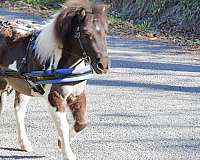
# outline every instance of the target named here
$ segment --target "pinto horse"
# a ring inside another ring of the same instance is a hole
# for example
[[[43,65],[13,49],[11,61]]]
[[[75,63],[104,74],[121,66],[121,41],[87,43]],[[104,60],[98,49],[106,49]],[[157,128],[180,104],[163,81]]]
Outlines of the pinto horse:
[[[64,5],[62,9],[50,23],[44,27],[38,35],[34,44],[34,53],[27,58],[27,49],[34,34],[29,34],[18,37],[16,33],[9,31],[0,33],[0,65],[1,69],[9,68],[11,64],[15,63],[18,69],[28,72],[41,69],[52,67],[56,69],[68,67],[81,67],[85,65],[85,60],[90,63],[94,71],[98,74],[103,74],[108,72],[108,57],[106,45],[107,21],[106,13],[107,11],[107,6],[102,4],[93,4],[87,0],[68,0]],[[75,160],[76,156],[72,151],[70,144],[80,131],[86,127],[87,123],[86,97],[85,92],[86,80],[78,82],[51,84],[45,86],[45,96],[48,100],[50,113],[54,121],[59,137],[59,145],[61,149],[64,160]],[[0,89],[3,91],[7,90],[8,83],[16,90],[14,108],[17,124],[18,138],[21,149],[25,151],[32,151],[31,143],[28,139],[25,128],[24,119],[27,108],[28,101],[32,95],[32,89],[22,81],[11,77],[5,77],[4,79],[0,79]],[[70,128],[67,120],[67,112],[68,108],[71,111],[74,119],[74,124],[72,128]],[[25,56],[27,62],[21,66]]]

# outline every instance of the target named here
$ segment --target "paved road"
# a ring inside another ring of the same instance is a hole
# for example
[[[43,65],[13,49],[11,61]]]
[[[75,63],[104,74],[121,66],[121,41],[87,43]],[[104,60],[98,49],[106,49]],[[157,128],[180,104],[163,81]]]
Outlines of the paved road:
[[[74,151],[78,156],[78,160],[200,160],[200,75],[200,55],[183,50],[177,47],[164,42],[159,42],[143,40],[131,40],[121,39],[117,37],[108,37],[109,54],[111,58],[112,68],[109,74],[104,76],[97,76],[89,82],[87,89],[89,121],[89,125],[72,145]],[[14,116],[13,111],[13,95],[11,95],[3,113],[0,117],[0,159],[54,160],[60,160],[60,153],[57,151],[55,131],[52,121],[47,111],[47,106],[45,100],[38,98],[32,99],[30,103],[26,119],[27,132],[33,144],[35,151],[31,153],[20,152],[18,149]]]
[[[8,20],[19,19],[25,20],[29,20],[40,24],[41,23],[45,20],[41,17],[37,16],[35,16],[22,12],[12,11],[12,12],[7,9],[1,8],[0,9],[0,17],[3,17]]]

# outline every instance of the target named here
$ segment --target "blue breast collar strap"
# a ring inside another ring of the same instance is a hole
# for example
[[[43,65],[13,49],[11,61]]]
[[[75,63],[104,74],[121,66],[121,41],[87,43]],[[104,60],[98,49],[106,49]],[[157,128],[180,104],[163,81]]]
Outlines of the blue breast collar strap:
[[[85,65],[87,66],[71,68],[67,68],[51,70],[37,71],[33,71],[30,73],[25,73],[24,76],[32,78],[30,79],[33,83],[38,84],[51,84],[66,83],[82,81],[87,80],[93,77],[93,73],[92,69],[90,65]]]
[[[68,83],[82,81],[84,81],[92,78],[93,76],[90,72],[89,74],[85,74],[77,76],[64,78],[60,79],[49,80],[39,81],[35,82],[35,84],[55,84]]]

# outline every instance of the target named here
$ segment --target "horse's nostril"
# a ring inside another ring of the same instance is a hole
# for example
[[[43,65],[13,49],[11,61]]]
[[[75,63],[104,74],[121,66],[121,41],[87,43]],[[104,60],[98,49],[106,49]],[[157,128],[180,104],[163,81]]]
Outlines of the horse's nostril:
[[[101,70],[105,69],[104,68],[102,64],[103,63],[99,63],[97,64],[97,68],[99,68]]]

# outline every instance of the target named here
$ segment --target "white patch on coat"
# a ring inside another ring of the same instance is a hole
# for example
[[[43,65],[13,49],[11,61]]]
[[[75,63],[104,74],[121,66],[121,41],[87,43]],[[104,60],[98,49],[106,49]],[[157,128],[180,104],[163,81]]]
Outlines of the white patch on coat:
[[[21,35],[25,35],[30,32],[26,30],[21,28],[16,28],[16,32]]]
[[[14,110],[16,118],[17,125],[18,139],[21,149],[25,151],[30,152],[33,150],[31,144],[31,143],[28,139],[26,132],[24,121],[25,117],[25,114],[27,110],[27,105],[30,99],[30,97],[25,95],[22,95],[21,93],[20,98],[20,102],[22,103],[18,103],[18,99],[16,97],[15,101],[15,105]]]
[[[9,64],[8,68],[13,70],[17,71],[17,60],[15,60],[15,62],[14,60],[12,64]]]
[[[63,159],[65,159],[76,160],[76,156],[72,151],[70,146],[69,135],[69,124],[66,118],[66,112],[56,112],[52,106],[49,106],[49,110],[52,117],[55,123],[56,129],[57,127],[58,134],[60,138],[61,142],[61,150],[63,155]]]
[[[97,23],[96,25],[96,31],[101,31],[101,29],[99,25]]]
[[[75,95],[76,96],[81,94],[84,90],[86,86],[87,80],[84,81],[72,86],[70,85],[66,85],[62,86],[63,94],[65,95],[65,99],[67,99],[67,97],[71,94]],[[75,67],[78,68],[83,68],[81,67],[85,66],[85,62],[84,61],[82,62],[77,66]]]
[[[62,42],[59,41],[56,37],[54,29],[55,25],[55,18],[54,20],[45,26],[39,35],[36,40],[35,47],[36,54],[38,59],[39,59],[41,63],[45,62],[49,59],[53,59],[51,58],[55,57],[55,64],[59,64],[58,63],[61,57],[62,53],[62,46],[63,48]],[[54,67],[56,67],[55,65]]]

